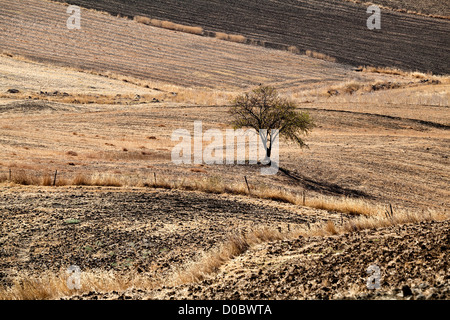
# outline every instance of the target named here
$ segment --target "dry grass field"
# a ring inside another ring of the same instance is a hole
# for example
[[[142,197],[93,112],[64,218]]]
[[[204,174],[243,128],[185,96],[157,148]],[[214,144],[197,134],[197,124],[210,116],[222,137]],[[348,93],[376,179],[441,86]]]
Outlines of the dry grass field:
[[[0,47],[0,234],[0,299],[345,299],[448,299],[450,284],[448,277],[448,229],[450,186],[450,77],[388,68],[356,68],[332,61],[312,51],[307,56],[233,41],[228,34],[202,38],[195,29],[184,30],[177,20],[168,28],[155,27],[159,22],[140,22],[83,9],[83,28],[78,32],[65,29],[66,6],[55,2],[33,0],[1,2]],[[299,111],[308,111],[317,125],[305,139],[309,148],[302,149],[280,140],[280,169],[276,175],[262,176],[259,165],[173,164],[170,152],[177,143],[170,138],[175,129],[194,130],[194,121],[202,121],[204,131],[214,128],[224,131],[231,127],[228,111],[231,99],[261,83],[275,86],[283,96],[295,101]],[[365,288],[366,268],[374,262],[383,270],[385,279],[380,290],[373,292]],[[72,265],[81,267],[81,290],[67,288],[67,268]],[[40,11],[47,19],[35,18]],[[411,296],[404,287],[413,288]]]

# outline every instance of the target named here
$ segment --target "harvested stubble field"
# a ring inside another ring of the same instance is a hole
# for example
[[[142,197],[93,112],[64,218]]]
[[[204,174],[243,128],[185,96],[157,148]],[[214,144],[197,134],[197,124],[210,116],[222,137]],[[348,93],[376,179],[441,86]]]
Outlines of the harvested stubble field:
[[[448,3],[444,1],[370,1],[374,3],[398,9],[428,12],[447,17],[447,19],[438,19],[403,13],[387,9],[382,10],[382,30],[370,31],[366,26],[368,1],[364,1],[320,0],[291,0],[275,1],[267,0],[229,1],[217,0],[211,1],[201,0],[181,1],[177,0],[133,1],[118,0],[114,1],[104,0],[97,1],[85,0],[61,0],[68,3],[131,17],[138,16],[145,16],[192,26],[199,26],[206,30],[242,35],[250,39],[259,41],[273,47],[295,46],[303,53],[307,50],[316,51],[335,58],[340,62],[352,65],[372,65],[388,67],[398,67],[410,70],[431,71],[435,73],[449,73],[450,48],[450,25]]]
[[[0,14],[2,25],[0,32],[0,50],[15,55],[19,55],[75,68],[90,69],[109,72],[188,87],[205,87],[224,90],[246,88],[263,83],[278,85],[303,87],[312,83],[320,84],[344,81],[352,71],[350,67],[317,60],[280,51],[260,48],[158,28],[88,10],[82,10],[83,26],[81,30],[68,30],[66,26],[67,14],[65,5],[49,2],[42,6],[42,0],[27,0],[25,1],[1,1],[2,10]],[[322,74],[324,69],[328,70],[327,75]]]
[[[450,126],[448,77],[379,69],[356,72],[351,67],[289,53],[161,29],[83,9],[85,24],[81,35],[65,30],[65,5],[46,1],[29,0],[23,1],[1,1],[3,19],[0,48],[9,53],[0,57],[0,213],[1,218],[0,299],[57,299],[69,296],[73,299],[186,298],[204,299],[403,298],[449,299],[448,238]],[[276,85],[283,95],[296,100],[299,110],[310,112],[318,127],[305,139],[310,148],[301,150],[282,141],[280,151],[281,170],[275,176],[261,176],[259,165],[176,165],[171,162],[172,132],[177,129],[193,130],[194,120],[203,122],[203,130],[230,128],[227,112],[229,99],[260,82]],[[382,289],[375,294],[365,288],[366,268],[374,262],[383,269]],[[68,266],[77,265],[82,269],[82,290],[70,291],[66,284]],[[39,11],[52,19],[35,19]],[[384,214],[391,203],[394,217]],[[250,195],[244,182],[244,175],[249,179]],[[77,56],[69,49],[76,44]],[[56,186],[51,187],[57,169]]]
[[[0,126],[3,149],[0,159],[4,178],[11,167],[13,177],[20,174],[48,176],[58,169],[58,183],[81,176],[105,174],[117,179],[121,185],[136,185],[154,180],[153,174],[170,182],[193,178],[219,177],[223,183],[243,183],[245,175],[252,176],[249,183],[287,188],[299,194],[303,189],[332,196],[363,196],[368,199],[406,207],[423,209],[448,207],[448,189],[449,177],[447,173],[449,147],[448,136],[450,119],[447,110],[448,85],[419,84],[415,86],[392,90],[329,97],[313,96],[300,98],[309,100],[299,105],[301,109],[310,112],[318,125],[307,139],[310,148],[303,151],[292,145],[281,144],[281,167],[287,169],[272,177],[260,176],[258,168],[253,166],[172,165],[171,150],[179,142],[171,141],[172,131],[182,128],[193,132],[194,121],[203,121],[203,131],[213,128],[225,129],[231,127],[227,120],[227,106],[195,106],[171,102],[122,104],[70,104],[31,99],[3,103],[0,109]],[[421,97],[428,104],[437,103],[430,107],[413,101]],[[391,104],[377,103],[388,98],[393,100]]]
[[[86,288],[72,298],[167,298],[184,296],[185,292],[195,293],[192,298],[212,298],[216,289],[206,289],[208,281],[187,291],[175,289],[157,290],[163,286],[189,286],[191,274],[179,277],[178,273],[196,261],[209,279],[222,265],[208,269],[209,260],[201,260],[204,252],[207,256],[233,235],[262,228],[285,231],[324,225],[331,220],[338,226],[359,216],[309,208],[315,198],[325,197],[327,203],[336,202],[346,196],[362,200],[382,212],[390,202],[396,215],[404,208],[426,218],[428,209],[440,212],[449,208],[448,177],[448,106],[441,102],[449,88],[447,84],[431,85],[426,83],[387,92],[364,92],[325,98],[319,94],[307,97],[311,101],[300,104],[301,108],[310,112],[319,125],[307,139],[310,148],[303,151],[283,143],[280,152],[282,170],[276,176],[261,177],[257,166],[184,165],[176,167],[171,161],[171,131],[181,128],[193,131],[193,122],[201,119],[204,128],[228,128],[226,106],[193,106],[171,102],[119,104],[78,104],[32,99],[18,100],[4,99],[0,107],[0,126],[2,150],[0,162],[2,229],[2,284],[15,289],[10,293],[3,293],[4,298],[57,298],[75,293],[64,287],[65,268],[74,264],[82,267]],[[307,207],[246,196],[245,188],[240,195],[186,191],[176,186],[187,181],[201,181],[199,191],[220,189],[221,184],[242,186],[247,175],[252,189],[270,187],[269,196],[277,200],[273,190],[288,190],[299,195],[306,189]],[[315,298],[332,297],[359,297],[362,284],[345,280],[348,286],[356,286],[353,294],[334,289],[332,296],[321,291],[325,285],[314,285],[303,293]],[[131,85],[113,79],[102,85],[100,77],[78,72],[81,87],[99,78],[97,90],[128,91]],[[398,100],[390,106],[352,101],[394,95],[400,90],[402,96],[409,96],[407,105]],[[248,286],[244,291],[240,283],[219,297],[234,298],[240,297],[251,298],[263,297]],[[424,280],[432,289],[419,291],[431,298],[443,298],[449,285]],[[40,185],[46,176],[51,185],[54,170],[58,170],[57,187],[19,186],[21,180]],[[87,181],[90,176],[97,176],[99,187],[62,185]],[[423,97],[429,94],[429,103],[438,103],[432,107],[412,103],[415,94]],[[399,298],[389,291],[410,282],[398,281],[385,287],[387,297]],[[38,69],[44,65],[5,58],[11,63]],[[155,172],[159,187],[167,190],[152,189]],[[64,69],[60,68],[60,81],[64,85]],[[8,182],[9,168],[12,173],[14,183]],[[43,80],[35,72],[37,86]],[[305,297],[301,295],[286,293],[292,298]],[[284,298],[284,294],[274,293],[273,297]],[[101,186],[106,184],[117,185],[113,188]],[[231,268],[224,258],[224,268]]]

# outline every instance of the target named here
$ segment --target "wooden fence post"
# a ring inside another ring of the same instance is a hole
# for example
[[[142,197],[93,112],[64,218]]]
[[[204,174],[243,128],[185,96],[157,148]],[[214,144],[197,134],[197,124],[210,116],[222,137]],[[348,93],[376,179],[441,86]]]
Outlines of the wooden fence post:
[[[249,195],[251,193],[250,188],[248,183],[247,178],[248,177],[244,176],[248,191]]]
[[[54,177],[53,186],[56,186],[57,172],[57,171],[56,169]]]

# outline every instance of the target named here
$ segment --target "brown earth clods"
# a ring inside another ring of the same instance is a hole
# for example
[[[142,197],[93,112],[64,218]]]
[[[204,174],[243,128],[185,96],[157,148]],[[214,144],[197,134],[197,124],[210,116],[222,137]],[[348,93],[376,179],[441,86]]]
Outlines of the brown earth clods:
[[[55,68],[34,63],[19,69],[3,58],[1,76],[5,83],[0,85],[8,100],[0,102],[0,177],[5,181],[0,187],[0,287],[8,288],[27,275],[37,278],[47,273],[58,275],[74,264],[86,272],[99,270],[117,275],[137,274],[160,280],[174,276],[174,272],[226,242],[230,236],[265,227],[283,230],[331,221],[337,225],[353,217],[330,212],[240,196],[132,187],[63,187],[19,186],[6,180],[22,174],[47,176],[50,169],[58,170],[58,180],[102,172],[143,181],[154,174],[171,178],[218,177],[232,184],[250,176],[250,185],[263,184],[311,196],[356,197],[417,212],[426,209],[445,211],[448,207],[449,122],[446,84],[403,87],[407,78],[392,86],[373,82],[392,79],[353,70],[350,66],[317,60],[298,55],[150,27],[129,20],[83,9],[83,30],[67,31],[65,4],[39,0],[1,1],[0,49],[8,53],[77,68],[91,69],[114,76],[111,72],[186,86],[240,90],[264,82],[281,88],[322,89],[349,80],[375,86],[370,94],[349,92],[349,96],[337,95],[326,100],[304,101],[299,108],[310,112],[319,125],[307,139],[310,149],[302,152],[285,144],[281,148],[283,167],[276,176],[259,178],[256,166],[175,166],[170,161],[171,131],[181,128],[192,130],[193,121],[204,120],[205,128],[228,128],[226,106],[195,106],[170,103],[140,104],[139,94],[154,96],[160,89],[149,86],[133,88],[126,78],[116,82],[76,76],[62,85]],[[163,286],[123,291],[90,292],[65,298],[75,299],[450,299],[448,246],[449,220],[442,222],[427,222],[351,233],[337,236],[300,238],[256,245],[223,265],[203,281],[175,286],[165,281]],[[267,47],[294,44],[302,50],[313,49],[337,57],[339,62],[350,64],[368,63],[448,73],[448,20],[384,11],[382,31],[369,32],[364,25],[367,18],[364,5],[331,1],[287,1],[285,6],[247,0],[243,18],[203,13],[203,27],[251,36]],[[93,90],[88,100],[103,92],[107,88],[112,105],[77,105],[29,101]],[[176,1],[164,1],[165,8],[185,10],[182,14],[169,10],[168,20],[196,25],[195,16]],[[381,289],[369,290],[367,267],[377,265],[381,272]],[[206,9],[223,13],[231,4],[222,1],[209,3]],[[98,9],[109,11],[110,2],[97,1]],[[200,0],[192,2],[190,8],[206,8]],[[36,82],[38,68],[45,81]],[[255,16],[268,18],[261,25]],[[131,97],[126,106],[121,94]],[[424,3],[418,0],[413,3],[421,8]]]
[[[248,202],[244,197],[215,195],[196,192],[186,192],[171,190],[95,188],[84,187],[62,188],[58,191],[38,187],[25,189],[3,187],[0,196],[0,228],[2,232],[0,239],[0,284],[9,286],[13,277],[25,272],[37,276],[45,271],[59,272],[66,269],[71,265],[77,265],[83,270],[101,269],[122,272],[136,271],[159,277],[222,243],[232,234],[260,227],[280,226],[284,229],[308,223],[323,222],[329,219],[336,221],[341,218],[338,214],[320,215],[320,211],[304,208],[301,215],[293,209],[270,206],[270,201]]]
[[[450,271],[448,254],[450,221],[442,222],[426,222],[366,231],[324,238],[316,237],[282,241],[261,245],[247,252],[224,267],[218,275],[199,283],[158,290],[147,297],[161,299],[346,299],[450,299]],[[367,289],[367,282],[372,273],[367,273],[367,268],[372,265],[378,266],[381,272],[380,289]]]

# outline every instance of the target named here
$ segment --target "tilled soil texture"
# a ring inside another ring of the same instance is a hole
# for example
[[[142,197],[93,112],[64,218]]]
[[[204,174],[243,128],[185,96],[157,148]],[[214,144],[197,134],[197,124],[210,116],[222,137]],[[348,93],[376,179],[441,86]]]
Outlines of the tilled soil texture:
[[[4,1],[0,0],[0,49],[14,55],[19,55],[41,61],[80,69],[100,71],[104,73],[112,73],[189,87],[202,87],[233,90],[256,86],[262,82],[280,86],[308,86],[345,81],[354,74],[350,67],[302,56],[287,52],[242,44],[149,26],[126,19],[114,17],[105,13],[82,9],[81,13],[82,25],[80,30],[68,30],[66,23],[68,18],[67,7],[63,4],[38,0]],[[360,78],[365,76],[360,72]],[[22,90],[22,84],[18,89]]]
[[[436,0],[372,0],[370,3],[383,6],[390,9],[406,11],[414,13],[424,14],[429,15],[446,16],[446,17],[450,16],[450,7],[448,1]],[[356,0],[341,0],[346,1],[358,3],[369,3],[370,1]]]
[[[241,1],[203,0],[181,1],[176,0],[134,1],[115,0],[117,1],[63,0],[69,3],[117,14],[133,17],[138,15],[202,27],[207,30],[238,34],[265,42],[267,46],[277,47],[281,45],[296,46],[302,51],[313,50],[337,58],[339,62],[355,65],[393,66],[411,70],[431,71],[435,73],[449,73],[450,47],[450,20],[436,19],[386,10],[382,11],[381,30],[368,30],[367,25],[367,5],[335,0],[292,0],[276,1],[262,0]],[[435,6],[440,15],[446,13],[439,10],[440,6]],[[385,1],[378,4],[388,5]],[[407,9],[416,9],[407,5]],[[430,5],[422,3],[421,7]]]
[[[302,238],[290,241],[282,241],[261,245],[248,251],[225,266],[217,276],[199,283],[157,290],[151,294],[149,298],[176,299],[339,299],[353,298],[360,299],[450,299],[450,274],[448,253],[450,220],[442,222],[426,222],[367,231],[324,238]],[[372,265],[377,266],[380,272],[380,289],[370,289],[366,286],[375,286],[376,282],[371,277],[377,275],[366,270]]]
[[[287,228],[287,224],[293,227],[306,223],[322,222],[326,219],[338,220],[339,216],[335,214],[319,215],[320,211],[307,209],[297,210],[272,206],[265,202],[247,202],[241,197],[211,195],[193,192],[137,189],[133,190],[122,190],[107,188],[64,188],[54,191],[43,188],[11,188],[3,187],[0,194],[0,272],[1,285],[11,285],[11,279],[26,272],[38,277],[43,272],[64,272],[70,265],[78,265],[82,270],[101,269],[107,271],[126,272],[130,270],[146,273],[150,276],[162,276],[172,269],[198,257],[201,253],[221,244],[232,234],[265,226]]]

